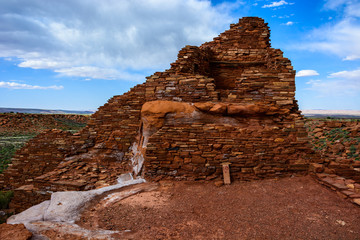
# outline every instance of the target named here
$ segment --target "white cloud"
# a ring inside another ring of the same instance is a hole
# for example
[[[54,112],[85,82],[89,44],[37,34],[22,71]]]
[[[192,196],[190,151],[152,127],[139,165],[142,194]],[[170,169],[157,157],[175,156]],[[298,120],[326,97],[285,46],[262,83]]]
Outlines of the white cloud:
[[[329,75],[329,78],[340,78],[347,79],[352,80],[350,79],[357,80],[359,83],[360,81],[360,69],[356,69],[358,70],[348,71],[342,71],[333,73]]]
[[[55,69],[54,71],[60,74],[60,76],[73,76],[86,78],[85,80],[89,81],[91,79],[101,79],[114,80],[119,79],[139,82],[143,80],[143,76],[139,74],[132,74],[124,72],[119,71],[115,69],[106,68],[102,68],[91,66],[84,66],[80,67],[75,67],[63,68]]]
[[[239,0],[234,3],[224,3],[213,6],[210,1],[198,0],[104,0],[72,0],[50,1],[45,4],[42,0],[25,1],[20,4],[16,1],[0,1],[0,57],[20,61],[19,67],[42,69],[49,69],[62,75],[89,78],[112,79],[132,79],[133,72],[147,71],[151,72],[169,67],[169,63],[175,60],[178,51],[186,45],[198,45],[215,37],[221,31],[234,21],[230,15],[232,10],[239,7],[243,2]]]
[[[360,45],[358,39],[360,39],[360,23],[352,19],[347,18],[333,25],[328,25],[318,29],[312,32],[311,37],[312,41],[301,45],[304,50],[308,49],[309,50],[335,54],[344,60],[355,60],[359,58],[360,54]]]
[[[351,61],[355,60],[360,59],[360,55],[348,55],[350,56],[346,56],[346,57],[342,59],[345,61]]]
[[[282,25],[290,26],[294,24],[294,22],[290,21],[289,21],[286,23]]]
[[[352,3],[348,3],[346,6],[345,12],[347,16],[356,17],[360,17],[360,3],[356,3],[350,2]]]
[[[329,0],[325,5],[325,9],[335,10],[340,17],[340,20],[328,23],[312,31],[304,42],[294,45],[294,47],[303,50],[308,50],[316,52],[321,52],[334,54],[344,60],[349,61],[360,59],[360,45],[358,39],[360,39],[360,3],[356,1]]]
[[[39,59],[34,59],[24,60],[20,63],[17,65],[20,67],[26,68],[41,69],[55,69],[68,66],[71,64],[68,62],[63,62],[54,60],[56,59],[42,58],[37,58]]]
[[[342,71],[330,74],[327,79],[317,80],[311,80],[307,82],[309,86],[308,90],[312,90],[318,92],[320,96],[350,96],[354,96],[358,94],[360,90],[360,69],[350,71]]]
[[[350,1],[346,0],[327,0],[324,6],[326,8],[334,10],[338,8],[339,6],[343,5],[348,2]]]
[[[332,81],[324,80],[311,80],[306,83],[310,86],[308,90],[316,91],[320,97],[344,96],[356,96],[360,90],[360,83],[355,82],[351,82],[341,79],[337,79]]]
[[[0,81],[0,88],[17,89],[24,89],[33,90],[37,89],[38,90],[46,90],[50,89],[55,90],[62,90],[63,88],[63,86],[48,86],[46,87],[33,85],[23,84],[12,82],[8,82]]]
[[[317,76],[320,74],[315,70],[301,70],[297,72],[296,77],[306,77],[313,76]]]
[[[284,0],[281,0],[277,2],[272,2],[271,4],[263,5],[262,8],[270,8],[277,7],[285,5],[292,5],[295,3],[289,3]]]

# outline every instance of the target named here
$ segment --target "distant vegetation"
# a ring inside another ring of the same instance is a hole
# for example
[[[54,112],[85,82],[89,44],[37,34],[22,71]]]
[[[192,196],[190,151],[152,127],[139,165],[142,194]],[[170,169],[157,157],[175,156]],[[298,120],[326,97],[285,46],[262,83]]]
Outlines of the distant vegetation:
[[[94,111],[86,111],[68,110],[56,110],[38,109],[19,108],[0,108],[0,113],[23,113],[42,114],[82,114],[89,115],[94,113]]]
[[[323,119],[327,119],[325,118],[332,119],[360,119],[360,111],[356,110],[302,110],[302,114],[306,117],[308,118]]]
[[[86,126],[89,118],[88,116],[78,115],[50,114],[30,114],[18,113],[20,114],[12,113],[0,113],[0,174],[9,166],[7,165],[11,163],[11,159],[17,150],[24,146],[26,142],[44,130],[49,129],[53,129],[55,128],[67,131],[76,132]]]
[[[360,161],[360,119],[328,119],[307,119],[306,124],[307,130],[313,146],[314,150],[318,151],[323,157],[328,158],[339,158]]]
[[[74,130],[76,131],[86,126],[87,125],[86,123],[75,121],[77,120],[62,118],[56,118],[55,116],[54,120],[62,124],[64,127],[60,128],[63,130]]]
[[[2,173],[7,167],[11,162],[11,159],[17,150],[21,148],[26,142],[35,136],[37,134],[19,135],[11,133],[0,133],[0,173]]]

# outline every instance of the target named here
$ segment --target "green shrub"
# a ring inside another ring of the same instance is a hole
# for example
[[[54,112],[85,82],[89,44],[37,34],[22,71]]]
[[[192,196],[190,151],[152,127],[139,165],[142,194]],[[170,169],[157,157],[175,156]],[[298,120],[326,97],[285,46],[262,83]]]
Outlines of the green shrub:
[[[10,202],[13,196],[13,191],[0,191],[0,209],[7,209]]]
[[[65,119],[59,118],[55,118],[55,122],[56,121],[63,125],[64,126],[59,128],[62,130],[79,130],[86,126],[87,124],[85,123],[81,123],[74,120],[63,118]]]
[[[18,148],[16,145],[12,144],[3,144],[5,145],[0,145],[0,173],[1,173],[7,168],[8,164],[12,163],[11,162],[11,159],[12,157],[15,153]]]
[[[14,156],[15,152],[23,146],[28,141],[32,138],[36,136],[35,134],[22,134],[10,133],[6,133],[2,132],[4,133],[0,133],[0,173],[2,173],[7,167],[11,162],[11,158]]]
[[[354,158],[358,157],[358,154],[356,154],[356,146],[355,145],[351,145],[349,149],[350,151],[351,152],[346,155],[349,155],[347,156],[351,158],[354,157]]]

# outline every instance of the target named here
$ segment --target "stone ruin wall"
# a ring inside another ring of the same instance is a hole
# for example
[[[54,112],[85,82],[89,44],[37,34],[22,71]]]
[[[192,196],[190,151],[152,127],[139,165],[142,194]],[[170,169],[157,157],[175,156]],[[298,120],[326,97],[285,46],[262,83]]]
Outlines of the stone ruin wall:
[[[150,137],[146,150],[146,176],[171,175],[189,179],[204,179],[215,178],[221,174],[221,162],[231,162],[231,174],[234,179],[257,179],[306,172],[310,162],[319,161],[310,149],[303,121],[295,100],[295,73],[289,60],[283,57],[281,51],[270,48],[269,27],[259,18],[243,18],[236,24],[232,24],[231,29],[223,33],[211,42],[203,44],[200,48],[188,46],[181,50],[177,60],[169,71],[147,78],[146,101],[164,100],[194,103],[196,109],[191,116],[185,116],[181,119],[171,118],[171,112],[166,115],[163,127]],[[208,109],[197,102],[211,105]],[[195,112],[198,116],[194,117]]]
[[[212,41],[204,44],[199,47],[187,46],[179,52],[178,59],[169,70],[158,72],[148,78],[144,84],[137,85],[127,93],[112,98],[91,117],[87,127],[75,135],[59,132],[46,132],[31,141],[16,154],[14,163],[0,179],[3,188],[11,188],[18,187],[13,205],[19,209],[30,206],[49,196],[48,191],[91,189],[116,182],[117,175],[131,170],[130,160],[133,156],[132,150],[135,145],[144,156],[143,175],[149,179],[164,176],[180,179],[214,179],[222,176],[221,162],[230,162],[232,179],[248,180],[299,174],[307,174],[309,163],[320,161],[311,149],[304,126],[304,122],[295,100],[295,73],[289,60],[283,57],[280,50],[270,48],[270,30],[261,18],[242,18],[228,30]],[[25,162],[27,171],[21,170]]]

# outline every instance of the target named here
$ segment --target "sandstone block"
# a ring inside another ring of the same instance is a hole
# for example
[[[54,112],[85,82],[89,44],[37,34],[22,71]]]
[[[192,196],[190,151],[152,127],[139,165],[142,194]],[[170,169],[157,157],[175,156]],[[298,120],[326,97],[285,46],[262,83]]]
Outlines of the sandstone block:
[[[309,171],[317,173],[320,173],[324,171],[324,167],[323,164],[313,163],[311,163],[309,167]]]
[[[199,156],[193,156],[191,160],[192,163],[197,164],[204,164],[206,161],[206,159]]]
[[[293,104],[293,100],[283,100],[281,101],[276,101],[276,104],[281,105],[292,105]]]
[[[360,206],[360,198],[356,198],[356,199],[351,200],[356,204]]]
[[[222,103],[218,103],[214,105],[209,111],[210,113],[217,114],[225,114],[227,110],[227,105]]]

